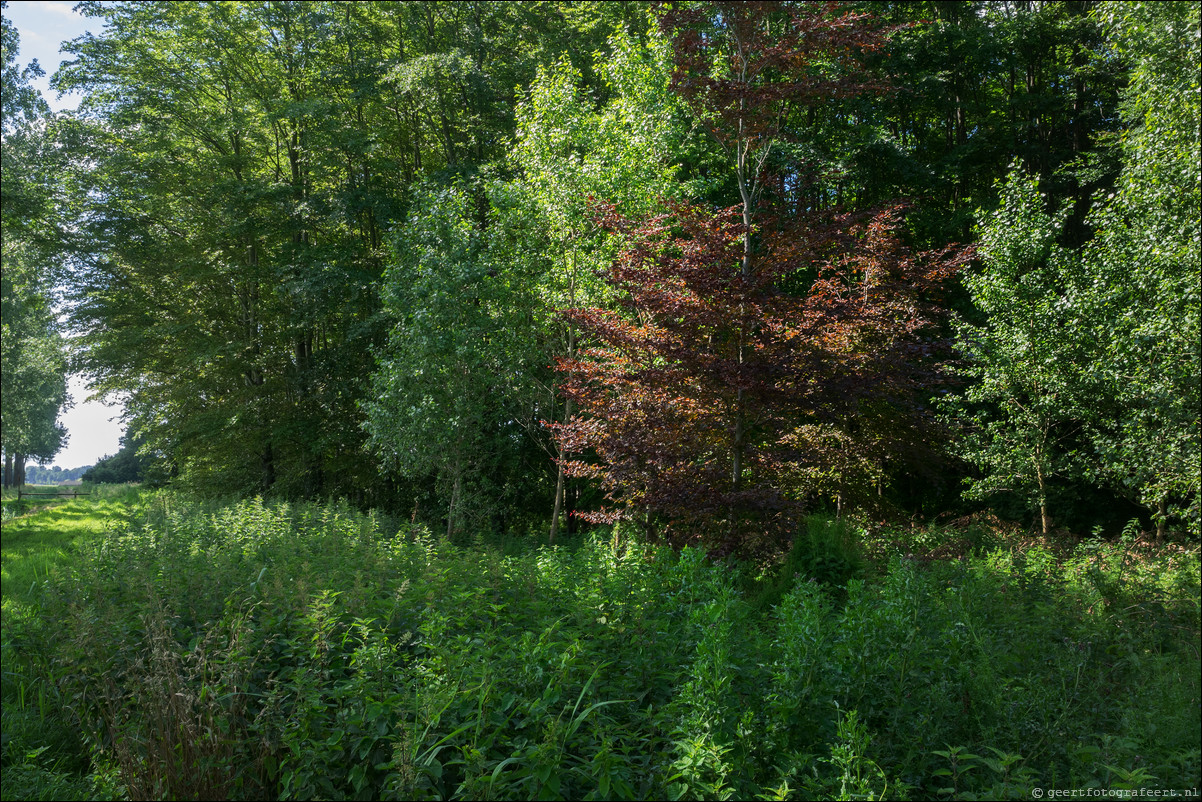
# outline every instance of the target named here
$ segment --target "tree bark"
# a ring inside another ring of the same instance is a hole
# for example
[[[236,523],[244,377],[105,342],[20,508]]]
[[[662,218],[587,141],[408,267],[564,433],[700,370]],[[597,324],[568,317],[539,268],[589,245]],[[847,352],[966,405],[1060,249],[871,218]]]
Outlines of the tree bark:
[[[1042,470],[1037,461],[1036,468],[1036,475],[1039,491],[1039,503],[1041,520],[1042,534],[1047,537],[1049,531],[1049,521],[1047,507],[1047,501],[1044,475]]]
[[[455,522],[461,489],[462,479],[462,473],[457,468],[452,488],[452,493],[448,509],[446,539],[450,543],[455,530]]]
[[[557,470],[557,480],[549,540],[549,545],[554,546],[558,532],[559,518],[563,504],[564,480],[563,454],[561,449],[559,456],[560,461]],[[576,306],[575,289],[575,278],[577,263],[575,247],[570,250],[569,291],[569,300],[572,307]],[[567,355],[570,360],[575,357],[575,345],[574,330],[570,323],[567,328]],[[568,398],[565,403],[564,422],[567,423],[572,418],[572,399]],[[574,232],[569,231],[569,240],[574,239]]]
[[[563,508],[564,490],[564,478],[565,472],[563,464],[563,455],[562,450],[559,455],[560,459],[557,470],[557,480],[549,540],[549,545],[555,545],[556,538],[559,526],[559,518]],[[570,420],[572,416],[572,399],[568,398],[565,403],[564,421]]]

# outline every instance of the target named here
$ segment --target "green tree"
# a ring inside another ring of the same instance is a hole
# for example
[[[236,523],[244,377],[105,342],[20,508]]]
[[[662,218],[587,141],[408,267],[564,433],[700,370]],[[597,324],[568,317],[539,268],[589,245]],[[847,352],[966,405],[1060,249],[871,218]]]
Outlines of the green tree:
[[[565,58],[538,73],[528,93],[522,91],[516,112],[517,137],[508,159],[495,171],[513,175],[504,181],[487,168],[474,179],[429,185],[415,194],[410,216],[393,241],[394,261],[385,277],[385,315],[395,323],[387,347],[381,350],[370,402],[366,402],[374,448],[411,481],[436,474],[449,536],[485,508],[513,505],[511,488],[524,485],[527,498],[540,498],[547,468],[557,456],[545,424],[572,416],[571,403],[557,409],[557,386],[549,366],[556,358],[570,358],[575,352],[575,331],[558,312],[565,307],[602,302],[607,292],[594,274],[614,253],[612,238],[595,225],[594,197],[612,197],[631,211],[645,212],[679,188],[671,158],[677,150],[683,110],[667,90],[669,74],[663,41],[652,35],[644,44],[625,31],[609,38],[606,57],[599,54],[593,68],[603,87],[593,92],[582,73]],[[563,461],[558,459],[550,538],[554,543],[565,502]]]
[[[41,183],[37,163],[37,156],[44,139],[42,135],[49,109],[31,80],[44,75],[44,71],[35,60],[23,68],[19,62],[19,33],[8,18],[0,18],[0,48],[3,65],[0,77],[0,106],[3,146],[0,150],[0,176],[3,188],[2,224],[7,235],[15,229],[34,230],[38,226],[32,222],[44,211],[46,192]],[[0,8],[6,7],[8,2],[2,2]]]
[[[998,492],[1013,492],[1039,511],[1041,529],[1046,535],[1050,528],[1050,484],[1053,478],[1070,474],[1072,467],[1066,444],[1078,425],[1073,405],[1077,384],[1072,366],[1078,363],[1065,335],[1075,316],[1064,302],[1065,278],[1075,272],[1076,256],[1056,243],[1064,215],[1054,219],[1045,209],[1047,199],[1039,190],[1039,181],[1016,167],[1002,188],[1002,207],[986,218],[981,230],[981,267],[963,276],[973,304],[986,319],[979,325],[961,321],[956,325],[956,342],[965,360],[964,374],[973,383],[961,394],[944,401],[967,425],[958,451],[983,473],[969,482],[968,498],[983,498]]]
[[[410,216],[391,244],[395,259],[384,278],[384,312],[393,322],[386,346],[380,350],[370,398],[363,402],[372,445],[391,469],[412,480],[434,473],[446,511],[448,538],[495,507],[515,500],[505,497],[505,480],[518,472],[528,428],[538,417],[532,373],[543,369],[532,324],[538,297],[532,290],[540,264],[534,254],[519,252],[531,239],[523,229],[535,229],[539,222],[528,205],[501,182],[478,181],[418,189]]]
[[[27,236],[38,229],[45,220],[47,190],[36,160],[44,141],[47,106],[29,80],[43,73],[36,62],[23,69],[18,65],[19,34],[6,17],[0,23],[3,64],[2,81],[2,189],[0,193],[0,260],[4,264],[0,282],[0,445],[5,457],[4,486],[24,484],[24,464],[29,457],[44,461],[53,457],[67,440],[65,430],[58,422],[59,412],[68,404],[65,351],[51,305],[50,276],[45,255],[31,245]]]
[[[37,279],[39,274],[27,260],[29,253],[11,237],[3,243],[3,274],[0,278],[0,429],[0,445],[5,457],[4,485],[24,484],[24,464],[29,457],[43,462],[54,457],[66,442],[66,431],[58,421],[59,413],[69,405],[66,378],[67,367],[65,349],[46,294]]]
[[[668,198],[680,196],[691,188],[680,180],[678,159],[690,135],[686,108],[669,89],[671,70],[667,40],[653,32],[641,43],[624,30],[610,38],[608,56],[598,55],[594,66],[610,99],[599,108],[578,70],[565,61],[541,72],[517,111],[517,142],[510,157],[521,170],[520,181],[544,224],[541,231],[552,258],[539,283],[540,325],[549,359],[575,359],[579,332],[561,310],[611,303],[610,291],[597,275],[614,256],[618,238],[596,225],[596,198],[604,198],[626,214],[637,216],[653,213]],[[565,456],[555,450],[557,473],[549,539],[554,544],[565,500]],[[555,401],[560,395],[558,382],[547,389],[551,407],[547,420],[571,420],[575,402],[565,397],[561,412],[555,412]]]
[[[532,80],[538,64],[575,51],[592,53],[631,7],[619,4],[522,4],[479,2],[373,3],[83,3],[83,11],[104,23],[103,30],[71,44],[77,59],[56,75],[56,87],[84,93],[80,114],[59,127],[73,154],[68,219],[59,231],[78,268],[72,277],[75,325],[82,333],[80,362],[102,392],[128,393],[132,421],[154,450],[170,455],[185,483],[227,491],[231,486],[297,495],[344,493],[361,500],[387,503],[395,488],[379,473],[362,425],[374,351],[388,339],[380,287],[389,256],[385,232],[407,220],[412,186],[430,179],[443,184],[505,154],[514,127],[512,93]]]
[[[1118,92],[1126,77],[1123,62],[1114,58],[1089,2],[992,2],[962,0],[957,2],[865,3],[898,29],[873,63],[888,93],[852,104],[828,104],[816,116],[811,156],[827,166],[828,179],[820,188],[830,199],[861,208],[899,196],[914,199],[919,207],[911,216],[916,233],[932,244],[969,238],[976,208],[991,208],[1008,165],[1016,158],[1041,179],[1044,191],[1073,205],[1063,234],[1077,246],[1087,237],[1081,222],[1093,193],[1111,183],[1118,168],[1109,160],[1099,160],[1105,136],[1118,128]],[[1093,159],[1091,170],[1080,170],[1080,162],[1086,155]]]
[[[1093,475],[1151,511],[1162,537],[1169,515],[1196,522],[1199,518],[1200,422],[1202,372],[1199,292],[1202,285],[1200,161],[1200,25],[1198,5],[1185,2],[1107,4],[1101,10],[1116,51],[1131,62],[1130,84],[1123,94],[1123,117],[1128,127],[1121,141],[1122,170],[1115,193],[1101,199],[1087,221],[1098,233],[1083,252],[1088,276],[1070,302],[1080,310],[1076,335],[1087,360],[1080,365],[1088,377],[1080,404],[1094,450]]]
[[[106,456],[84,471],[80,471],[82,480],[91,483],[107,483],[111,484],[140,482],[152,485],[162,485],[166,479],[166,474],[153,455],[143,452],[144,439],[127,430],[120,439],[120,448],[116,454]]]

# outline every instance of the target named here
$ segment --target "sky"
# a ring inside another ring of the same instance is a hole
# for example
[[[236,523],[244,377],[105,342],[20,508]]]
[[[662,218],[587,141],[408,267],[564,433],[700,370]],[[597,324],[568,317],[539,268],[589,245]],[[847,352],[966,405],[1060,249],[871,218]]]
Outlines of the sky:
[[[39,2],[9,1],[2,14],[16,27],[20,35],[19,61],[23,66],[36,58],[46,73],[45,77],[33,81],[53,111],[75,109],[79,100],[79,96],[65,95],[60,99],[49,87],[49,79],[62,61],[70,58],[69,54],[60,54],[59,46],[62,41],[76,38],[99,24],[98,20],[88,19],[74,12],[74,3],[57,1]]]
[[[33,81],[53,111],[74,110],[80,99],[74,95],[64,95],[61,99],[49,87],[49,77],[69,55],[59,53],[60,42],[80,36],[90,28],[96,28],[99,21],[85,18],[73,11],[74,2],[9,2],[2,14],[17,28],[20,38],[19,62],[23,66],[36,58],[46,73],[45,77]],[[111,407],[96,401],[87,401],[90,392],[82,377],[72,376],[69,381],[69,391],[75,405],[60,416],[60,422],[66,427],[69,437],[67,444],[51,463],[66,468],[91,465],[104,456],[115,454],[119,448],[118,440],[124,430],[119,420],[123,408],[118,404]]]

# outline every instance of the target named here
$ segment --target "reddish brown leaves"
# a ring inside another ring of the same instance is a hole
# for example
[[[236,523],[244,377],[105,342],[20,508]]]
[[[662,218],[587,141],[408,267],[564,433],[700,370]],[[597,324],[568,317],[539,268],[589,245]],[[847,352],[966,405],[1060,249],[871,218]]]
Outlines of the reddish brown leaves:
[[[952,250],[912,255],[897,238],[901,208],[885,209],[874,216],[789,209],[786,188],[812,180],[794,170],[788,178],[770,175],[771,143],[789,133],[792,110],[877,88],[859,69],[859,56],[881,46],[885,34],[862,15],[832,3],[747,3],[662,5],[661,24],[673,41],[674,84],[732,157],[741,204],[717,211],[684,204],[669,205],[667,214],[642,221],[623,220],[610,206],[598,206],[600,223],[625,235],[626,247],[605,278],[619,292],[619,309],[566,309],[588,346],[576,359],[561,361],[565,394],[576,402],[579,415],[554,429],[569,473],[599,479],[611,506],[592,520],[609,520],[622,511],[666,525],[658,531],[678,544],[700,538],[721,551],[754,549],[759,541],[788,537],[798,500],[821,486],[814,478],[866,463],[879,465],[899,430],[915,428],[921,415],[916,393],[934,374],[937,345],[929,340],[935,291],[966,257]]]
[[[730,149],[741,141],[767,143],[781,136],[787,116],[797,108],[884,88],[861,70],[861,56],[881,48],[889,31],[873,24],[870,15],[849,10],[843,3],[713,2],[709,3],[659,3],[660,29],[672,39],[675,68],[671,84],[695,109],[717,139]],[[716,70],[714,55],[720,53]]]
[[[763,239],[755,275],[747,279],[739,271],[743,229],[733,208],[714,213],[680,204],[670,214],[639,223],[606,215],[607,222],[626,231],[630,242],[606,277],[622,293],[624,312],[577,308],[564,311],[592,345],[558,367],[568,375],[563,392],[575,401],[581,415],[555,429],[563,453],[591,457],[565,463],[570,474],[598,478],[613,507],[592,520],[610,520],[618,508],[651,512],[678,543],[700,537],[721,548],[745,547],[750,536],[777,536],[797,500],[798,473],[827,461],[830,437],[806,438],[806,426],[843,426],[868,409],[886,410],[892,419],[913,417],[915,392],[935,368],[927,335],[935,311],[929,297],[966,257],[949,251],[914,255],[896,239],[901,210],[891,208],[857,224],[845,215],[818,222],[794,220]],[[781,280],[806,272],[818,275],[805,295],[780,292]],[[746,428],[742,476],[736,483],[731,466],[740,414]]]

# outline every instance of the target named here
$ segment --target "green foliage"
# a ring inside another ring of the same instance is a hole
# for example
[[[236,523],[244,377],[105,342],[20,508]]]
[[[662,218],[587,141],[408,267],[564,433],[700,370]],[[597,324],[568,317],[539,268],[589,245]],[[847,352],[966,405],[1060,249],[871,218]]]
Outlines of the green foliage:
[[[17,59],[15,29],[3,21],[3,451],[48,457],[60,443],[66,360],[52,305],[59,286],[69,293],[78,363],[101,393],[128,393],[135,430],[180,484],[209,493],[348,498],[405,509],[405,522],[339,504],[222,503],[106,485],[80,501],[4,501],[3,789],[24,798],[1011,798],[1044,787],[1198,786],[1199,562],[1197,549],[1147,549],[1133,523],[1118,538],[1016,548],[990,528],[856,526],[813,516],[765,566],[716,561],[697,549],[663,550],[601,528],[558,549],[489,534],[541,526],[559,455],[544,426],[573,417],[549,365],[589,347],[557,310],[588,305],[646,332],[678,321],[679,309],[647,307],[636,321],[624,293],[597,278],[621,243],[595,226],[595,197],[628,219],[647,219],[668,198],[730,203],[739,174],[670,90],[671,57],[646,5],[626,3],[84,3],[102,29],[72,44],[76,58],[53,82],[84,95],[83,112],[49,120]],[[746,254],[764,257],[768,230],[912,195],[915,247],[969,236],[971,209],[999,207],[982,222],[984,264],[965,281],[969,299],[892,292],[860,332],[815,325],[837,356],[774,372],[832,394],[797,431],[796,501],[819,494],[866,507],[888,478],[926,459],[901,454],[929,436],[902,438],[896,398],[850,405],[857,363],[921,300],[961,308],[959,339],[971,385],[949,404],[967,428],[961,454],[974,462],[973,500],[1006,490],[1049,523],[1073,491],[1104,484],[1166,521],[1197,523],[1199,498],[1199,23],[1196,3],[1007,3],[857,4],[900,26],[855,79],[893,91],[813,99],[762,120],[779,138],[728,134],[779,183],[740,173],[766,199]],[[776,300],[806,287],[831,242],[792,266]],[[875,363],[865,379],[929,358],[915,350]],[[780,409],[776,401],[745,419],[757,438]],[[794,332],[800,312],[746,330]],[[855,282],[829,288],[840,309],[861,295]],[[681,461],[681,485],[696,490],[701,460]],[[741,411],[712,434],[726,444],[745,421]],[[767,56],[783,44],[770,14],[763,30]],[[816,71],[838,80],[843,47]],[[665,395],[661,374],[639,415]],[[445,512],[447,539],[425,528]],[[728,380],[708,363],[697,381]]]
[[[538,330],[531,325],[540,304],[534,286],[544,261],[529,248],[535,241],[528,235],[539,224],[523,196],[508,185],[485,180],[441,189],[431,187],[418,191],[408,222],[391,244],[395,259],[384,278],[384,312],[394,323],[386,346],[379,353],[372,400],[363,403],[372,445],[386,465],[409,479],[435,474],[447,513],[447,532],[478,528],[495,507],[514,507],[520,482],[524,493],[531,493],[536,471],[523,457],[547,398],[540,385],[546,370],[539,351]]]
[[[66,444],[66,431],[58,421],[59,414],[69,405],[66,347],[53,310],[50,276],[43,261],[46,257],[8,225],[0,246],[4,269],[0,281],[0,444],[6,457],[22,464],[27,456],[47,462]],[[6,475],[6,487],[11,477]]]
[[[39,92],[31,83],[32,79],[44,76],[45,72],[35,59],[23,69],[19,62],[19,33],[8,17],[4,16],[0,21],[2,28],[0,90],[0,128],[3,132],[3,148],[0,152],[0,173],[3,177],[2,200],[0,204],[0,225],[3,229],[5,244],[14,232],[35,233],[39,227],[48,196],[44,166],[39,164],[39,157],[44,156],[45,124],[49,109]],[[6,249],[3,257],[7,267],[10,256]],[[7,7],[6,0],[0,7]]]
[[[1015,170],[1002,189],[1002,207],[990,216],[982,229],[981,256],[986,266],[963,277],[975,307],[987,318],[981,326],[962,321],[956,326],[957,344],[967,363],[964,373],[974,382],[959,396],[944,400],[968,425],[959,447],[963,456],[981,468],[982,477],[970,481],[969,496],[979,498],[1001,491],[1015,493],[1040,512],[1044,534],[1049,530],[1049,488],[1052,477],[1063,475],[1072,468],[1065,443],[1077,423],[1073,414],[1074,364],[1078,364],[1064,337],[1074,311],[1060,300],[1076,269],[1073,256],[1057,244],[1056,237],[1063,220],[1054,220],[1045,210],[1045,201],[1036,181]]]
[[[1123,787],[1142,778],[1181,788],[1197,782],[1197,728],[1199,593],[1199,554],[1093,542],[1060,559],[1041,549],[996,549],[962,561],[919,564],[895,558],[876,579],[852,579],[843,590],[802,579],[763,612],[743,600],[738,573],[691,548],[679,552],[592,538],[571,549],[539,548],[508,554],[486,543],[465,549],[431,537],[427,530],[335,505],[203,504],[163,493],[82,543],[75,559],[36,582],[27,598],[38,618],[19,631],[24,675],[5,689],[6,735],[12,700],[45,698],[46,726],[26,729],[4,765],[14,776],[40,761],[81,782],[88,754],[99,781],[137,796],[264,798],[876,798],[933,797],[950,786],[956,798],[1012,797],[1031,787]],[[86,747],[52,745],[55,726],[82,734]],[[6,672],[17,632],[5,614]],[[54,699],[73,699],[71,719]]]
[[[55,87],[82,93],[82,113],[61,120],[56,130],[66,184],[52,239],[73,264],[67,279],[82,366],[100,392],[126,395],[131,421],[151,450],[167,458],[180,484],[219,496],[236,486],[301,498],[338,493],[372,502],[399,503],[423,492],[425,482],[390,466],[382,473],[364,428],[375,356],[397,321],[385,313],[388,230],[405,227],[422,181],[442,186],[505,156],[514,130],[513,93],[531,83],[539,66],[578,51],[592,55],[621,22],[637,22],[638,16],[622,6],[493,3],[200,5],[83,3],[82,11],[96,20],[96,34],[71,43],[74,60],[54,77]]]
[[[964,280],[974,303],[987,320],[981,325],[960,324],[956,337],[974,383],[955,402],[971,428],[962,450],[984,473],[971,487],[976,496],[1003,490],[1016,492],[1041,510],[1046,534],[1051,477],[1074,476],[1105,484],[1144,506],[1157,520],[1160,535],[1169,516],[1197,521],[1202,457],[1202,336],[1199,332],[1202,241],[1197,212],[1202,199],[1198,165],[1200,112],[1196,68],[1200,60],[1197,8],[1185,3],[1117,5],[1105,11],[1114,45],[1134,63],[1130,86],[1123,93],[1123,116],[1128,128],[1121,142],[1122,169],[1116,192],[1098,198],[1086,221],[1097,233],[1083,248],[1073,251],[1060,244],[1066,208],[1054,217],[1047,207],[1057,205],[1016,167],[1003,189],[1001,208],[988,217],[981,231],[984,268]]]
[[[161,456],[143,453],[143,449],[146,445],[144,439],[127,431],[120,439],[120,449],[116,454],[102,458],[93,466],[81,473],[84,482],[99,484],[143,483],[151,487],[164,486],[168,477],[168,472],[162,464]]]
[[[1202,201],[1199,132],[1202,116],[1197,69],[1202,60],[1198,10],[1192,3],[1107,4],[1102,12],[1116,47],[1133,65],[1130,83],[1123,95],[1123,116],[1128,128],[1121,145],[1123,168],[1115,193],[1099,199],[1088,220],[1098,234],[1083,252],[1088,275],[1070,302],[1079,310],[1075,336],[1081,344],[1085,386],[1080,401],[1094,454],[1091,466],[1094,476],[1152,512],[1162,533],[1167,515],[1197,525],[1202,494],[1199,483],[1202,472],[1202,298],[1202,230],[1197,211]]]
[[[127,505],[137,502],[137,492],[124,488],[111,488],[88,499],[68,500],[63,502],[4,499],[3,568],[3,628],[0,644],[3,654],[3,672],[0,681],[3,722],[2,784],[5,797],[24,799],[122,799],[125,794],[101,762],[94,764],[80,740],[78,728],[65,713],[69,701],[62,696],[35,645],[44,638],[36,619],[43,583],[72,560],[76,543],[98,535],[113,518],[125,515]]]
[[[756,609],[763,611],[780,603],[782,597],[800,583],[815,582],[832,587],[844,587],[850,579],[862,577],[865,566],[861,543],[863,532],[845,519],[833,519],[820,515],[811,515],[804,520],[782,561],[754,583],[750,601]]]

